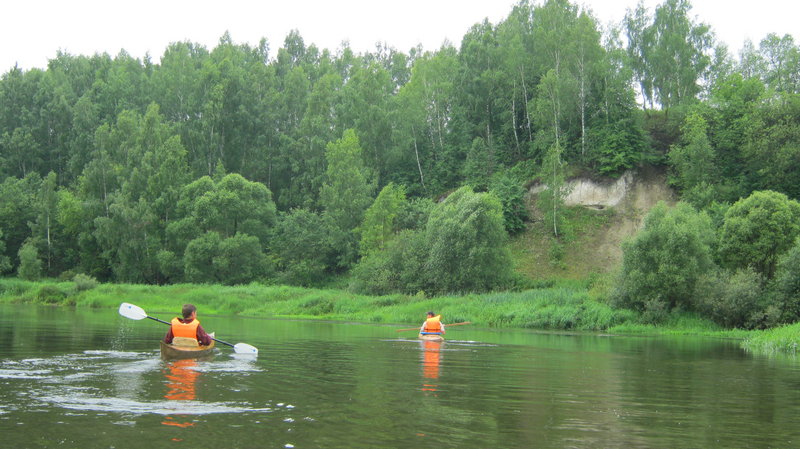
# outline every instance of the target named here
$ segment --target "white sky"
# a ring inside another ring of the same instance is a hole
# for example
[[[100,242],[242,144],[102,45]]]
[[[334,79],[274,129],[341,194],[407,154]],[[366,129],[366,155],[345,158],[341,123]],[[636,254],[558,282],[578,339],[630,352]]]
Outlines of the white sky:
[[[487,18],[495,25],[506,17],[518,0],[263,0],[146,0],[130,1],[108,0],[10,0],[0,9],[3,19],[0,28],[0,73],[5,73],[17,62],[22,69],[43,68],[59,49],[75,55],[89,55],[106,52],[113,56],[123,49],[137,59],[149,52],[153,61],[157,63],[169,43],[188,40],[212,49],[227,29],[235,42],[256,45],[262,37],[268,40],[273,58],[289,30],[298,29],[307,46],[311,44],[334,51],[347,39],[355,52],[373,51],[376,42],[381,41],[405,53],[419,42],[427,50],[435,50],[446,38],[457,46],[470,26]],[[693,0],[692,14],[712,27],[721,41],[726,42],[735,55],[747,37],[757,44],[767,33],[790,34],[800,43],[800,2],[796,0]],[[602,25],[623,19],[626,8],[634,8],[637,0],[572,0],[592,9]],[[652,9],[662,0],[645,0],[645,5]],[[534,0],[538,5],[544,0]]]

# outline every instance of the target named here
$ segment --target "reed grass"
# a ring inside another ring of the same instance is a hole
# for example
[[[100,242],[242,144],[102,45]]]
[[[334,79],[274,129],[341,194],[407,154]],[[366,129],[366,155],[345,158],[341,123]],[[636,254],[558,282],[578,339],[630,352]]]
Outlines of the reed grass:
[[[800,323],[796,323],[784,326],[752,333],[745,339],[742,345],[745,349],[756,353],[769,354],[782,354],[797,355],[800,344]]]
[[[514,292],[444,296],[429,298],[423,294],[375,296],[359,295],[340,290],[254,284],[238,286],[180,284],[164,286],[121,284],[100,284],[89,290],[78,289],[72,282],[31,282],[8,279],[0,281],[0,302],[9,303],[72,305],[79,307],[116,308],[122,302],[133,303],[154,314],[175,314],[184,303],[194,303],[202,314],[237,315],[245,316],[340,320],[381,323],[418,323],[428,310],[441,314],[447,322],[470,321],[478,326],[508,328],[603,330],[636,318],[633,312],[615,309],[589,296],[585,283],[575,281],[553,282],[550,287]]]

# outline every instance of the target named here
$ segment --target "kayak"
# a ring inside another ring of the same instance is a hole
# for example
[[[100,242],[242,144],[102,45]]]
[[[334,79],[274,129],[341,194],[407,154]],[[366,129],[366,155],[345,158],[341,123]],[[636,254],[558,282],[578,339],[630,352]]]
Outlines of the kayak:
[[[420,333],[419,336],[420,339],[428,341],[444,341],[444,338],[441,334],[437,333]]]
[[[193,358],[198,358],[211,355],[215,346],[215,342],[213,339],[210,345],[204,346],[182,346],[184,345],[177,346],[173,344],[167,344],[163,340],[160,342],[161,352],[161,356],[164,358],[174,359]]]

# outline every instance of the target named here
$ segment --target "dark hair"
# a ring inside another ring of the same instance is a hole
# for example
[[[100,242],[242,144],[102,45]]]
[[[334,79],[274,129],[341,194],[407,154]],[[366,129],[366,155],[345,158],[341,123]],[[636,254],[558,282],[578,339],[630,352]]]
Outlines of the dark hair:
[[[184,319],[185,319],[189,318],[192,314],[192,313],[196,311],[196,307],[192,304],[184,304],[182,310],[182,314]]]
[[[435,313],[432,311],[428,311],[427,314],[429,316],[435,316]]]

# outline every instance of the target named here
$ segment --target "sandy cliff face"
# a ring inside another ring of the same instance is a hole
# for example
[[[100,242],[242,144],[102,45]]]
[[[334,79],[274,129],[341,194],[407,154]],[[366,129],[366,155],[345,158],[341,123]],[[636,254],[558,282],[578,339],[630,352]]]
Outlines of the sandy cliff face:
[[[587,179],[573,179],[568,182],[570,192],[564,202],[569,206],[580,206],[595,210],[611,209],[614,213],[607,226],[591,231],[591,234],[582,236],[578,251],[568,256],[572,260],[567,263],[587,265],[584,271],[607,271],[616,267],[621,263],[622,257],[621,245],[624,240],[635,235],[642,225],[645,216],[660,200],[672,205],[677,201],[676,195],[667,184],[664,170],[648,168],[638,171],[629,171],[617,179],[603,182]],[[546,186],[534,185],[529,189],[528,200],[533,218],[542,217],[535,207],[535,199]]]

